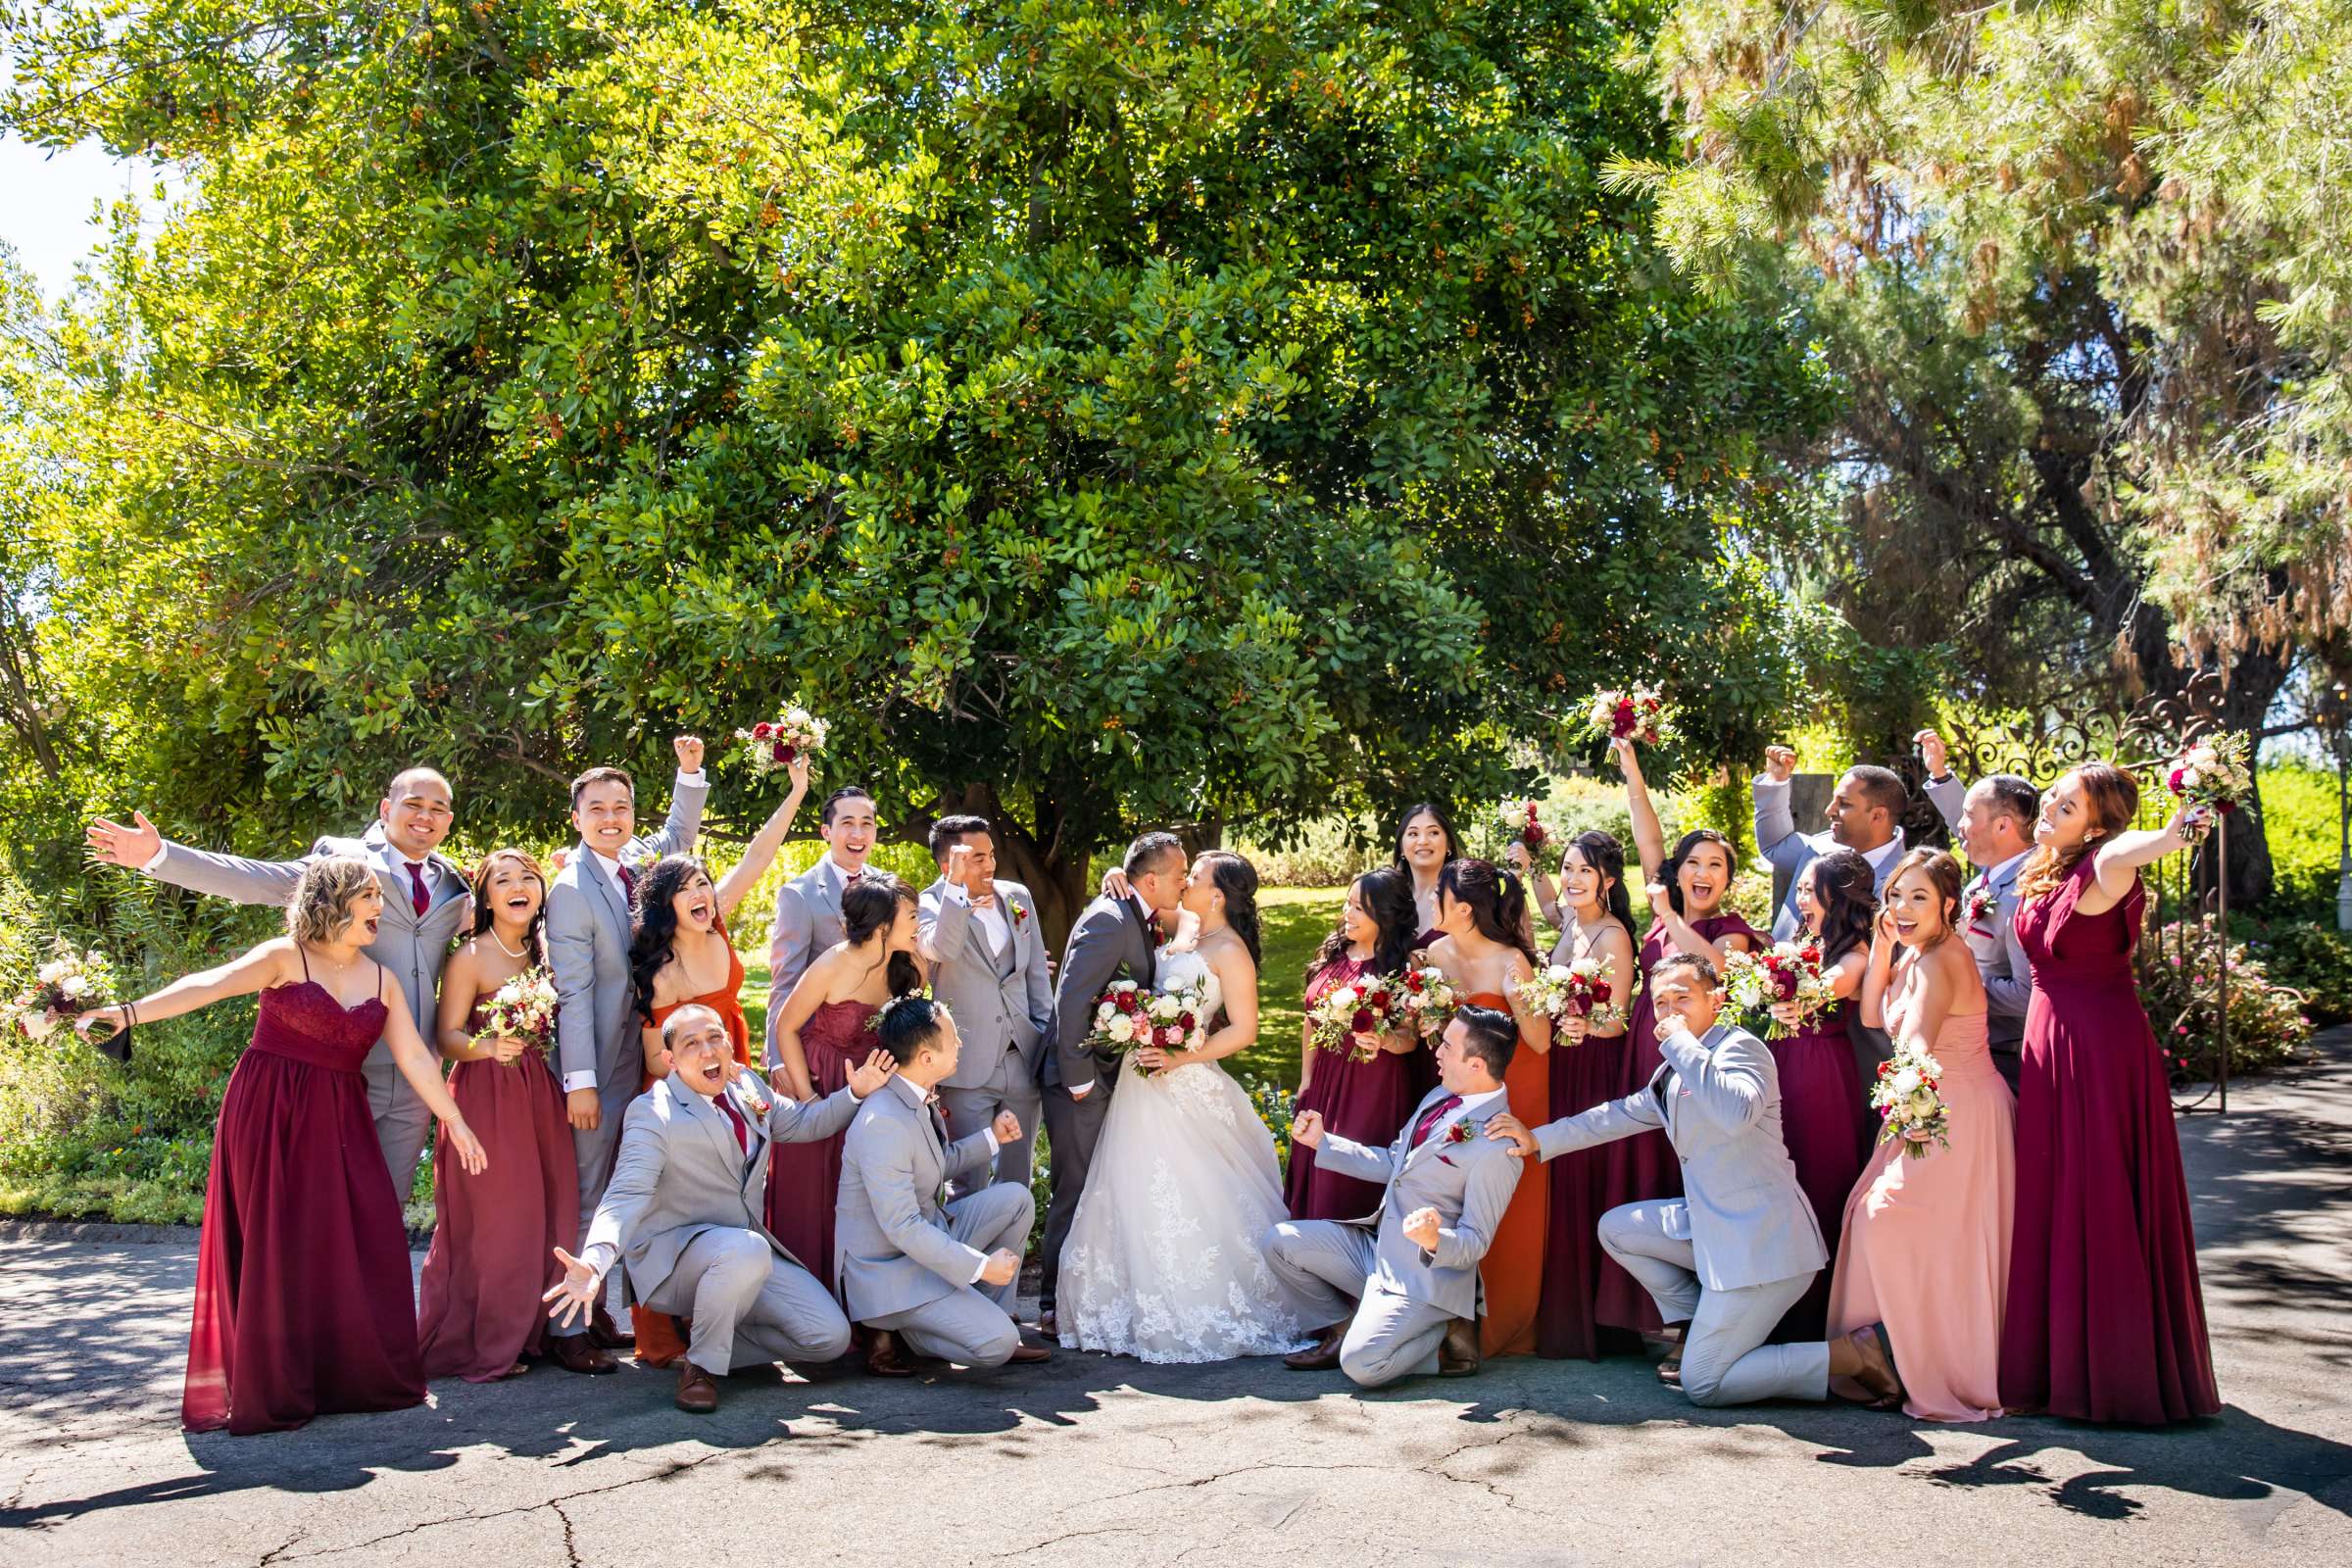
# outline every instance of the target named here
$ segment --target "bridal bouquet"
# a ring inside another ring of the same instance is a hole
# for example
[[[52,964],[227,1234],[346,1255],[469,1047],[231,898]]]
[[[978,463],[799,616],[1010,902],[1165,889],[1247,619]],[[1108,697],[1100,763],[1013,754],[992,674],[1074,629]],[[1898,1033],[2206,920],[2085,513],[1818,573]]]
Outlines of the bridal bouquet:
[[[1541,967],[1514,988],[1518,997],[1531,1010],[1546,1014],[1555,1024],[1572,1017],[1586,1018],[1592,1026],[1605,1028],[1622,1020],[1623,1012],[1611,1002],[1612,987],[1601,959],[1589,956],[1570,964],[1552,964]]]
[[[824,749],[830,726],[800,704],[788,705],[779,718],[761,721],[734,733],[745,746],[744,755],[755,774],[762,776],[789,765],[800,756],[813,757]]]
[[[1088,1049],[1126,1054],[1151,1046],[1165,1051],[1196,1050],[1205,1043],[1208,1028],[1200,1009],[1206,981],[1157,992],[1122,978],[1114,981],[1096,1000],[1095,1024],[1087,1040]]]
[[[1587,704],[1584,717],[1586,733],[1600,740],[1629,739],[1654,748],[1675,737],[1674,712],[1654,687],[1638,686],[1627,690],[1604,689],[1595,691]]]
[[[1405,1016],[1403,981],[1399,978],[1382,977],[1332,987],[1306,1014],[1314,1048],[1363,1063],[1375,1059],[1380,1053],[1378,1038],[1399,1027]]]
[[[474,1036],[477,1042],[485,1043],[503,1038],[519,1038],[544,1053],[553,1043],[559,999],[552,973],[545,967],[534,966],[508,980],[492,997],[485,1012],[483,1028]]]
[[[1897,1046],[1891,1058],[1880,1065],[1869,1098],[1870,1105],[1882,1113],[1883,1121],[1878,1143],[1900,1139],[1906,1157],[1926,1157],[1930,1142],[1948,1148],[1948,1111],[1939,1095],[1940,1063],[1933,1056],[1907,1044]]]
[[[1767,1013],[1766,1040],[1786,1038],[1795,1031],[1768,1013],[1771,1006],[1783,1003],[1797,1003],[1802,1020],[1808,1022],[1836,1000],[1823,970],[1821,949],[1817,941],[1783,941],[1760,953],[1732,952],[1725,978],[1731,1003],[1741,1011]]]
[[[1515,842],[1526,847],[1531,863],[1541,862],[1544,846],[1549,841],[1550,833],[1539,819],[1540,803],[1534,800],[1515,800],[1504,803],[1497,808],[1493,825],[1498,834],[1499,842],[1506,846]]]
[[[75,952],[61,940],[54,948],[55,956],[37,970],[34,985],[0,1011],[0,1020],[13,1022],[29,1038],[39,1040],[59,1025],[91,1010],[115,1004],[118,980],[110,960],[102,951]]]
[[[2166,780],[2172,793],[2189,805],[2228,813],[2235,810],[2239,803],[2251,793],[2253,784],[2247,736],[2234,731],[2212,734],[2187,747],[2166,769]]]
[[[1435,965],[1419,964],[1407,968],[1396,980],[1403,1016],[1410,1020],[1417,1034],[1425,1041],[1435,1041],[1463,1003],[1458,990]]]

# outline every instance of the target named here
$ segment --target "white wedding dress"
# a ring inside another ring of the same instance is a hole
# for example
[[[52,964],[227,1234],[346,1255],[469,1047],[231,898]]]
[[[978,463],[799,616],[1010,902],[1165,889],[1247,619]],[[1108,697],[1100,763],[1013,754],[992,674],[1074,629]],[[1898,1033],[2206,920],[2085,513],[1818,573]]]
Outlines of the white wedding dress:
[[[1288,1352],[1306,1345],[1324,1324],[1270,1269],[1261,1247],[1268,1228],[1288,1217],[1273,1142],[1245,1090],[1215,1062],[1200,1062],[1149,1079],[1122,1065],[1062,1257],[1056,1322],[1063,1347],[1134,1355],[1150,1363],[1198,1363]],[[1198,953],[1160,951],[1156,968],[1162,987],[1205,981],[1204,1013],[1213,1018],[1222,1003],[1216,977]]]

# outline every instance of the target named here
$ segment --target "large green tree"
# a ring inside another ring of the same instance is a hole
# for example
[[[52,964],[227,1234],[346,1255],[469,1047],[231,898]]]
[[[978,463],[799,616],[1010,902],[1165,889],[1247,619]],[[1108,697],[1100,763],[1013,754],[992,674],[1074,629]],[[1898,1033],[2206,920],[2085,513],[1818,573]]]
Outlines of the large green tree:
[[[837,723],[827,779],[870,778],[903,830],[951,806],[986,810],[1056,926],[1082,891],[1087,854],[1145,821],[1274,831],[1310,815],[1501,788],[1514,737],[1542,736],[1580,688],[1607,675],[1682,675],[1704,760],[1753,749],[1758,713],[1786,689],[1788,618],[1749,553],[1788,494],[1769,441],[1813,416],[1812,371],[1784,321],[1698,302],[1651,249],[1639,202],[1599,190],[1603,158],[1659,151],[1656,104],[1620,59],[1653,13],[1608,0],[1220,0],[736,1],[540,0],[286,9],[263,0],[65,0],[24,8],[9,122],[51,142],[90,136],[183,167],[192,192],[150,244],[127,232],[57,334],[75,406],[53,448],[51,647],[75,649],[70,694],[117,734],[123,781],[224,835],[365,805],[390,762],[418,755],[456,773],[476,828],[553,819],[557,782],[595,759],[652,760],[674,725],[723,732],[797,692]]]

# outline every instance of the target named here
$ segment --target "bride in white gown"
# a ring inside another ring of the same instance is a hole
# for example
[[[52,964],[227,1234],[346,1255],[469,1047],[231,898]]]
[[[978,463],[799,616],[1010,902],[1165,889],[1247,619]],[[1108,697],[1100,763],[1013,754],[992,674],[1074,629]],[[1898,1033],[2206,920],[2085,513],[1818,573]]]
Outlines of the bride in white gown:
[[[1159,990],[1206,981],[1203,1013],[1216,1022],[1200,1052],[1137,1051],[1113,1096],[1061,1260],[1058,1328],[1062,1346],[1135,1355],[1148,1362],[1194,1363],[1289,1352],[1311,1340],[1323,1314],[1292,1293],[1267,1265],[1261,1243],[1270,1226],[1288,1217],[1273,1142],[1245,1090],[1220,1067],[1218,1059],[1254,1042],[1257,1026],[1257,876],[1246,859],[1213,850],[1197,858],[1183,899],[1184,930],[1156,956]]]

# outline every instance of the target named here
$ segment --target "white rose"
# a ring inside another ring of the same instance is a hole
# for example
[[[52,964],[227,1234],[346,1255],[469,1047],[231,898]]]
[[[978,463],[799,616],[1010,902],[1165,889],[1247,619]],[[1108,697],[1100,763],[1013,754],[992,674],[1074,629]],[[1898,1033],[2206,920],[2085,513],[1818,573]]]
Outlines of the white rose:
[[[87,977],[80,975],[71,975],[59,983],[59,989],[66,998],[78,999],[87,993],[89,986]]]
[[[70,967],[66,960],[58,959],[41,966],[37,973],[38,982],[45,985],[57,983],[66,975]]]
[[[1110,1020],[1106,1028],[1107,1035],[1114,1043],[1123,1044],[1130,1042],[1135,1037],[1135,1025],[1131,1017],[1122,1013]]]
[[[2216,755],[2211,745],[2199,744],[2187,754],[2186,760],[2189,763],[2202,767],[2210,767],[2216,760]]]
[[[1342,987],[1331,994],[1327,1000],[1329,1005],[1336,1011],[1347,1011],[1354,1008],[1358,1000],[1358,993],[1352,987]]]
[[[1162,1021],[1172,1019],[1182,1010],[1176,998],[1166,996],[1154,997],[1150,1005],[1150,1010],[1152,1017]]]
[[[1909,1113],[1914,1119],[1925,1120],[1933,1117],[1936,1109],[1936,1099],[1933,1092],[1922,1088],[1910,1097]]]
[[[1921,1074],[1914,1068],[1905,1067],[1894,1073],[1890,1088],[1897,1102],[1910,1098],[1919,1088],[1922,1082]]]
[[[1565,984],[1573,980],[1574,972],[1568,965],[1552,964],[1547,971],[1548,979],[1555,983]]]
[[[1112,1003],[1104,1002],[1098,1006],[1096,1015],[1099,1022],[1106,1024],[1113,1018],[1118,1015],[1118,1010]]]

